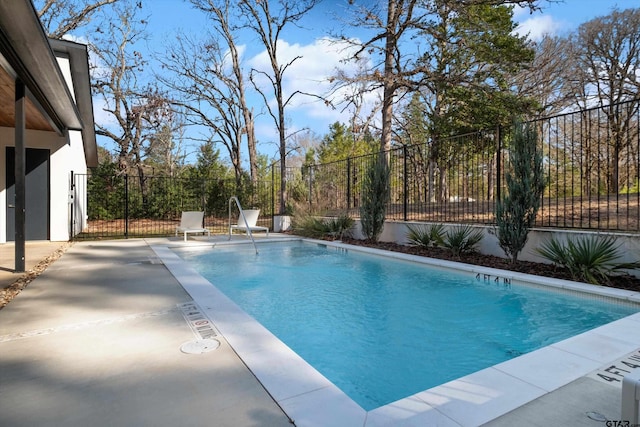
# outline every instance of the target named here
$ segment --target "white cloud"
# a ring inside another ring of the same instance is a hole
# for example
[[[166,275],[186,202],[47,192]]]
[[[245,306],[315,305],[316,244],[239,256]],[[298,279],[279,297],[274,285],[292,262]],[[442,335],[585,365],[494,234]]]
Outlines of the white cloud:
[[[555,20],[550,14],[545,16],[534,16],[521,22],[516,29],[515,32],[521,35],[529,34],[529,39],[536,41],[541,40],[544,35],[554,35],[562,29],[564,25],[562,22]]]
[[[339,68],[350,74],[354,73],[357,65],[345,61],[353,52],[353,48],[343,42],[326,38],[318,38],[312,44],[302,45],[297,43],[291,44],[285,41],[280,41],[278,45],[279,62],[281,66],[288,63],[293,62],[286,71],[283,83],[284,99],[296,91],[313,94],[319,96],[328,96],[331,89],[330,77],[334,76]],[[336,121],[347,122],[351,119],[348,111],[343,112],[340,106],[333,108],[322,100],[316,97],[299,94],[294,97],[289,105],[287,112],[289,130],[294,129],[301,129],[307,127],[319,134],[326,133],[330,124]],[[249,67],[257,70],[261,70],[271,75],[270,61],[265,50],[248,60]],[[348,90],[346,88],[338,92],[331,94],[332,101],[338,102],[343,101]],[[268,95],[273,92],[265,77],[258,80]],[[370,100],[376,99],[376,94],[370,94]],[[274,106],[274,100],[270,98],[270,103]],[[366,108],[362,114],[369,114]],[[265,137],[259,136],[261,140]]]
[[[514,19],[518,20],[523,16],[530,14],[530,9],[527,7],[516,5],[514,5],[513,10],[513,15]]]

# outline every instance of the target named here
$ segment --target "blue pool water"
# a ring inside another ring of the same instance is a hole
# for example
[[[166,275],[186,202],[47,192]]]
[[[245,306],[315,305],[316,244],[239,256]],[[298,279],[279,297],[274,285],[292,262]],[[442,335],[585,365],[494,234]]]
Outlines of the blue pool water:
[[[396,260],[302,242],[262,244],[258,255],[249,245],[216,248],[207,252],[182,253],[182,257],[244,310],[251,315],[365,409],[370,410],[440,384],[485,368],[637,312],[637,307],[543,290],[535,287],[512,285],[479,279],[470,274],[434,268],[406,261]]]

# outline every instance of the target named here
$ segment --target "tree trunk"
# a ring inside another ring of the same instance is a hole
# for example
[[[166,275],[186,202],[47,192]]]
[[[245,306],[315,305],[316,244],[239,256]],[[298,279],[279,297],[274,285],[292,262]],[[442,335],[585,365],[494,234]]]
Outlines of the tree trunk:
[[[278,112],[280,125],[279,128],[280,150],[280,170],[281,174],[280,181],[280,192],[281,194],[279,210],[279,214],[285,214],[287,201],[286,159],[286,138],[284,122],[285,118],[284,112],[284,108],[282,105],[282,100],[280,95]]]
[[[397,46],[397,40],[395,34],[395,28],[397,9],[397,5],[395,1],[388,1],[387,32],[385,40],[385,54],[383,83],[384,87],[383,92],[382,121],[382,131],[380,147],[380,151],[387,154],[381,158],[389,165],[389,159],[391,144],[392,121],[394,96],[396,89],[396,84],[393,78],[394,74],[394,53]]]
[[[243,110],[244,113],[245,127],[247,138],[247,143],[249,160],[250,170],[250,176],[252,184],[255,187],[257,184],[258,177],[257,164],[258,159],[256,145],[255,133],[252,110],[251,112],[246,106]]]

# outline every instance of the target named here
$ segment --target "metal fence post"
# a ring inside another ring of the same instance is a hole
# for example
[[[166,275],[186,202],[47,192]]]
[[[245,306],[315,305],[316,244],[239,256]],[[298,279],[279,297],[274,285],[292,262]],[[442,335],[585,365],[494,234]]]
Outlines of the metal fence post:
[[[502,170],[501,172],[502,164],[501,160],[502,138],[501,127],[499,124],[496,129],[497,137],[497,148],[496,171],[496,201],[501,200],[501,178]]]
[[[129,222],[129,196],[128,179],[128,175],[126,174],[124,175],[125,199],[125,210],[124,214],[125,218],[125,227],[124,234],[125,238],[128,238]]]
[[[272,230],[275,230],[275,184],[274,163],[272,163],[271,166],[271,208],[272,226]]]
[[[347,167],[347,187],[346,192],[347,192],[346,196],[347,200],[347,210],[351,210],[351,159],[349,156],[346,163]]]
[[[313,168],[311,165],[308,170],[309,178],[309,185],[308,190],[309,190],[308,194],[309,206],[309,211],[310,213],[312,208],[313,192]]]
[[[408,220],[408,199],[407,195],[408,191],[407,168],[407,146],[403,144],[403,220],[406,221]]]

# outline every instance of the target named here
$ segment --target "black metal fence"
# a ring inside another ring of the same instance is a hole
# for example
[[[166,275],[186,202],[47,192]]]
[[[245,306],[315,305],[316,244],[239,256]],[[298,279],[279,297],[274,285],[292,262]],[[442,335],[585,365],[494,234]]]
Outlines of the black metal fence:
[[[273,213],[359,216],[359,207],[365,174],[378,154],[373,154],[330,163],[286,169],[286,212],[280,212],[280,169],[277,163],[272,166],[270,179],[239,188],[234,180],[208,180],[151,176],[76,175],[74,179],[75,199],[72,229],[82,232],[75,238],[112,238],[173,234],[180,219],[181,212],[187,210],[205,211],[205,226],[218,233],[228,231],[228,200],[237,194],[243,207],[261,208],[260,225],[271,226]],[[546,184],[536,223],[538,227],[568,228],[636,232],[640,231],[640,99],[610,106],[578,111],[529,122],[537,131],[539,148],[542,152]],[[386,153],[391,172],[391,195],[387,208],[387,220],[494,224],[495,202],[507,191],[504,177],[509,168],[509,151],[512,129],[497,128],[419,144],[400,146]]]
[[[610,106],[572,112],[528,123],[537,130],[538,146],[542,151],[546,184],[536,226],[545,227],[627,231],[640,232],[640,99]],[[397,147],[387,153],[391,170],[391,198],[387,207],[387,218],[393,220],[493,224],[495,203],[507,190],[504,177],[509,168],[509,148],[512,129],[498,128],[410,146]],[[313,214],[358,216],[360,195],[365,174],[378,154],[300,168],[288,168],[288,201],[297,208]]]
[[[73,228],[81,232],[74,239],[121,238],[151,236],[164,236],[174,234],[183,211],[205,211],[204,226],[216,233],[227,233],[229,228],[229,198],[236,195],[244,208],[261,208],[261,215],[258,225],[271,226],[273,196],[271,181],[262,181],[245,189],[239,189],[235,180],[211,180],[180,178],[162,176],[100,175],[74,175],[74,201]],[[232,215],[237,215],[237,207],[232,203]]]

